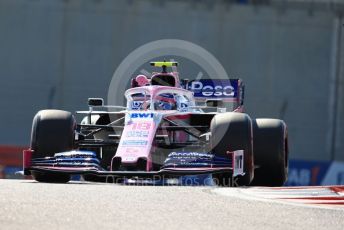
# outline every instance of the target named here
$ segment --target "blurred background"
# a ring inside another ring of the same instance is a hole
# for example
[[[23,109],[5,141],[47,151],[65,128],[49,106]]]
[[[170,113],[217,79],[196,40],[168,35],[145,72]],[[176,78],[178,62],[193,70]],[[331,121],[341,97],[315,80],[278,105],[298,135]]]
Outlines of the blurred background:
[[[181,39],[197,44],[212,53],[224,67],[230,77],[243,79],[246,84],[246,111],[253,117],[270,117],[284,119],[288,125],[290,141],[290,164],[288,185],[344,184],[344,97],[344,43],[343,22],[344,0],[122,0],[0,0],[0,152],[0,178],[17,178],[13,173],[21,168],[21,150],[29,145],[32,118],[39,109],[54,108],[72,111],[87,109],[87,97],[107,97],[107,91],[113,74],[120,63],[130,52],[149,42],[161,39]],[[182,62],[180,72],[181,77],[192,74]]]

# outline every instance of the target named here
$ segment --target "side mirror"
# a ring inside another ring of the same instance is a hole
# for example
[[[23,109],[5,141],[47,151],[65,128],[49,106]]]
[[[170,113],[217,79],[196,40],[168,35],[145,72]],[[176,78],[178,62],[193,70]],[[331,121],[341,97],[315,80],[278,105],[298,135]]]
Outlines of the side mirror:
[[[91,106],[103,106],[104,104],[104,100],[101,98],[88,98],[88,105]]]

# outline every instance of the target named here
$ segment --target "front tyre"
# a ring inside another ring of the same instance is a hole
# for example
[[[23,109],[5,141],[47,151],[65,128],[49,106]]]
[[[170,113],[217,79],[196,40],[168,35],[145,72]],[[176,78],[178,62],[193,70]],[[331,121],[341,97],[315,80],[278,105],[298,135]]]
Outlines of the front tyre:
[[[254,174],[253,152],[252,139],[252,123],[250,118],[247,114],[241,113],[229,112],[215,115],[211,122],[210,128],[211,132],[211,141],[212,151],[218,156],[226,156],[227,151],[244,150],[244,163],[243,167],[245,174],[244,176],[239,176],[233,179],[231,174],[218,174],[212,175],[217,183],[221,186],[236,186],[234,185],[242,186],[246,186],[250,184],[253,178]]]
[[[31,134],[31,148],[33,152],[32,158],[41,158],[54,156],[55,153],[61,152],[68,151],[73,149],[74,141],[74,131],[76,127],[76,122],[74,116],[70,112],[59,110],[41,110],[34,116]],[[40,182],[59,183],[65,183],[69,181],[71,177],[67,174],[55,173],[44,173],[36,171],[32,171],[32,175],[35,180]]]

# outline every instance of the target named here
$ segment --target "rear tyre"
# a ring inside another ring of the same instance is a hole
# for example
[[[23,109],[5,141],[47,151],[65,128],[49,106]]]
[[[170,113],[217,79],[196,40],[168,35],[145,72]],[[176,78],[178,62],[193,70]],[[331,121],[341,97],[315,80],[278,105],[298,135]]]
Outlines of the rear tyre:
[[[211,143],[212,149],[215,154],[219,156],[226,156],[227,151],[244,150],[244,169],[245,175],[233,179],[231,174],[214,174],[213,177],[219,186],[245,186],[250,184],[253,178],[254,174],[253,154],[252,137],[252,126],[250,117],[247,114],[241,113],[228,112],[228,113],[219,114],[215,115],[211,122],[210,131],[211,129]]]
[[[257,119],[253,121],[254,146],[255,160],[255,164],[257,165],[257,169],[255,171],[255,176],[252,185],[261,186],[282,186],[287,179],[288,169],[288,141],[286,124],[282,120],[274,119]]]
[[[69,112],[58,110],[40,110],[35,116],[33,120],[32,130],[31,135],[31,148],[33,152],[32,158],[42,158],[47,157],[54,156],[55,153],[61,152],[68,151],[73,149],[74,141],[74,131],[76,127],[76,122],[74,116]],[[33,170],[32,175],[35,180],[40,182],[61,183],[65,183],[70,180],[70,176],[66,174],[56,173],[45,173],[34,171]]]

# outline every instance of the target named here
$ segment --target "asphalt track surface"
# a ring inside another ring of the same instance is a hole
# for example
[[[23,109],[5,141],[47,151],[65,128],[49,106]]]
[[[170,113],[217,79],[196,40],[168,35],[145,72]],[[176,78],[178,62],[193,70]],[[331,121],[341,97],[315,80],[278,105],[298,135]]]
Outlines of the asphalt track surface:
[[[239,191],[234,188],[201,187],[181,186],[135,186],[77,182],[71,182],[67,184],[51,184],[39,183],[29,180],[0,180],[0,229],[149,229],[256,229],[325,229],[329,230],[336,229],[344,230],[344,209],[294,205],[283,203],[246,199],[232,195],[222,195],[223,191]]]

